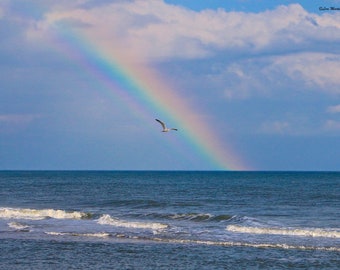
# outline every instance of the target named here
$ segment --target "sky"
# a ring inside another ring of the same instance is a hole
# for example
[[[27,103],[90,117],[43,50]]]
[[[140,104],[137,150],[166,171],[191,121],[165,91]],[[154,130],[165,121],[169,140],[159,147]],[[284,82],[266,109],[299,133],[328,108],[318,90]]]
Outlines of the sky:
[[[340,0],[311,1],[217,0],[204,1],[188,0],[59,0],[0,0],[0,170],[237,170],[262,171],[267,170],[340,171]],[[163,133],[155,118],[163,119],[169,127],[177,127],[178,131]]]

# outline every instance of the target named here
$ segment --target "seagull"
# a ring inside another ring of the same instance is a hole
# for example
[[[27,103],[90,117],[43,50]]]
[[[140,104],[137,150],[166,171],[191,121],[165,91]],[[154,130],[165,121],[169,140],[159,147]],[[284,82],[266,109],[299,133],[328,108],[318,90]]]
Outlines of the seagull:
[[[163,128],[162,132],[170,132],[168,131],[173,130],[177,131],[177,129],[175,128],[167,128],[165,124],[165,123],[158,119],[154,119],[161,124]]]

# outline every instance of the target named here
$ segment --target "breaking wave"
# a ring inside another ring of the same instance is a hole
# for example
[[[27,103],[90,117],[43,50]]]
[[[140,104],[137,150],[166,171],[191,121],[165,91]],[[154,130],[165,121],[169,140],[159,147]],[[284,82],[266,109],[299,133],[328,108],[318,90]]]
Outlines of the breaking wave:
[[[40,220],[48,218],[61,219],[85,219],[90,217],[90,214],[81,212],[73,211],[68,212],[63,210],[47,209],[35,209],[13,208],[0,208],[0,218],[3,219],[21,219],[36,220]]]
[[[226,230],[233,232],[242,233],[255,234],[259,234],[282,235],[294,236],[313,237],[336,238],[340,238],[340,231],[334,230],[328,230],[316,228],[315,229],[303,228],[305,229],[283,228],[273,228],[255,227],[251,227],[235,225],[231,225],[227,226]]]
[[[98,224],[105,225],[109,225],[118,227],[133,228],[139,229],[143,229],[160,230],[168,228],[168,225],[160,223],[148,222],[140,222],[126,221],[115,218],[113,218],[109,215],[105,214],[98,219]]]
[[[288,249],[311,250],[333,251],[338,252],[340,252],[340,248],[338,247],[334,247],[330,246],[330,247],[317,246],[293,245],[277,243],[253,243],[245,242],[223,241],[219,241],[199,240],[177,239],[170,239],[152,238],[154,239],[149,239],[155,241],[172,243],[187,244],[209,245],[220,246],[231,246],[260,248],[265,248]]]
[[[79,237],[102,238],[120,238],[130,239],[136,241],[150,241],[162,243],[178,244],[201,245],[213,246],[236,247],[248,247],[252,248],[273,249],[285,249],[289,250],[293,249],[300,250],[315,250],[335,252],[340,252],[340,248],[335,246],[320,246],[298,245],[282,243],[256,243],[236,241],[224,241],[202,240],[184,239],[162,238],[154,237],[130,236],[122,234],[112,234],[103,232],[99,233],[83,233],[61,232],[51,232],[45,232],[46,234],[54,236],[70,236]]]
[[[178,220],[187,220],[199,222],[204,221],[223,221],[232,219],[232,216],[230,215],[214,215],[207,213],[178,213],[180,214],[175,214],[167,216],[171,219]]]
[[[111,234],[107,233],[80,233],[62,232],[44,232],[49,235],[62,236],[68,236],[85,237],[89,237],[102,238],[106,238],[111,236]]]
[[[8,223],[8,226],[13,229],[20,231],[25,231],[29,232],[30,230],[30,226],[28,226],[28,225],[17,222],[12,222]]]

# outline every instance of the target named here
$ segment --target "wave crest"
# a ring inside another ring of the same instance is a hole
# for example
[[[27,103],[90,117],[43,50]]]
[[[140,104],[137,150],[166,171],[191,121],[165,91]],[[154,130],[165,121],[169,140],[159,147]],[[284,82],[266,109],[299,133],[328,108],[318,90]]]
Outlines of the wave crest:
[[[104,233],[106,232],[100,233],[80,233],[62,232],[44,232],[49,235],[60,236],[68,236],[85,237],[89,237],[102,238],[106,238],[112,236],[108,233]]]
[[[222,246],[245,247],[259,248],[263,248],[286,249],[290,249],[309,250],[313,250],[330,251],[339,252],[340,248],[338,247],[325,247],[297,245],[282,244],[278,243],[251,243],[245,242],[223,241],[200,240],[178,239],[169,239],[153,238],[149,240],[151,240],[159,242],[176,243],[185,244],[197,244],[201,245]]]
[[[207,213],[179,213],[175,214],[157,215],[154,216],[165,218],[173,220],[187,220],[197,222],[215,221],[219,222],[220,221],[225,221],[229,220],[233,218],[233,216],[229,215],[215,215]]]
[[[28,226],[28,225],[17,222],[12,222],[8,223],[8,225],[9,227],[18,231],[23,231],[27,232],[25,231],[29,232],[30,230],[30,226]]]
[[[23,219],[36,220],[40,220],[48,218],[61,219],[84,219],[89,217],[88,213],[79,212],[75,211],[69,212],[63,210],[47,209],[38,209],[10,208],[0,208],[0,218],[5,219]]]
[[[335,230],[327,230],[318,228],[312,229],[306,228],[302,229],[286,228],[273,228],[255,227],[251,227],[235,225],[231,225],[227,226],[226,230],[233,232],[241,233],[256,234],[260,234],[283,235],[294,236],[315,237],[336,238],[340,238],[340,232]]]
[[[105,225],[109,225],[118,227],[133,228],[139,229],[143,229],[160,230],[168,228],[168,225],[160,223],[146,222],[138,222],[126,221],[114,218],[113,218],[109,215],[105,214],[98,219],[98,224]]]

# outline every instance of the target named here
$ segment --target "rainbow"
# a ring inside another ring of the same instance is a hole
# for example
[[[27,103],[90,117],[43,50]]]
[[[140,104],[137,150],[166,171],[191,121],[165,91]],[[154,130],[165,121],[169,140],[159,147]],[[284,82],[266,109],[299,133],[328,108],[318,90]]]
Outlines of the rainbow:
[[[182,139],[172,139],[168,141],[173,144],[180,150],[184,146],[189,147],[195,155],[203,159],[206,163],[208,168],[220,170],[247,170],[248,168],[228,145],[219,138],[214,130],[216,128],[211,125],[203,118],[199,116],[199,110],[189,103],[180,95],[180,91],[176,91],[167,81],[163,76],[145,64],[134,61],[130,61],[129,56],[114,51],[116,50],[106,48],[83,33],[76,31],[66,25],[57,27],[55,45],[70,57],[83,68],[91,72],[99,81],[105,85],[106,95],[114,100],[118,98],[124,102],[129,107],[130,111],[147,121],[153,120],[158,117],[175,126],[180,130],[180,136],[170,136],[173,137],[179,137]]]

